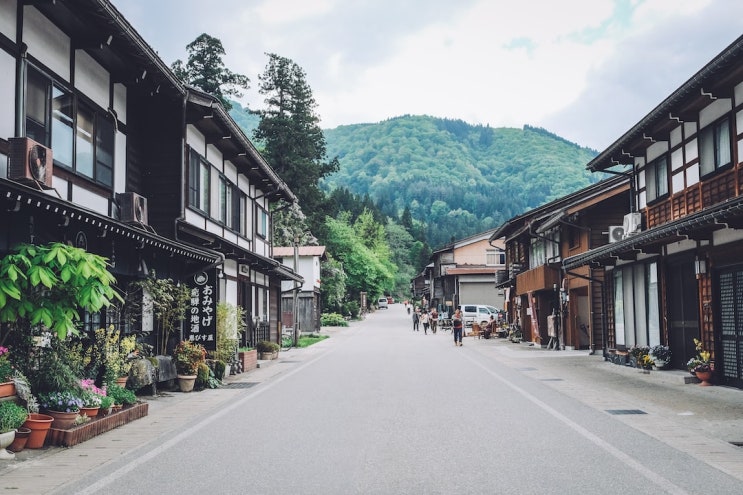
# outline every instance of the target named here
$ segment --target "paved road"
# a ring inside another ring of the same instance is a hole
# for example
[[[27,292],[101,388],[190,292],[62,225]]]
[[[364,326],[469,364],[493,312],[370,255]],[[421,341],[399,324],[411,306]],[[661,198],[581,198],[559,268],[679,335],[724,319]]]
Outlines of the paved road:
[[[16,493],[227,493],[306,494],[529,493],[740,493],[743,489],[743,454],[726,437],[740,430],[741,391],[681,384],[674,373],[643,376],[579,352],[536,350],[498,340],[465,340],[465,347],[455,348],[449,333],[413,333],[405,310],[399,304],[376,313],[308,349],[287,351],[272,365],[238,377],[239,381],[224,389],[193,394],[173,394],[150,401],[150,416],[70,449],[58,449],[9,470],[0,470],[2,491]],[[696,407],[723,403],[715,417]],[[646,414],[613,415],[606,411],[639,411]],[[32,474],[31,467],[45,468],[44,475]]]

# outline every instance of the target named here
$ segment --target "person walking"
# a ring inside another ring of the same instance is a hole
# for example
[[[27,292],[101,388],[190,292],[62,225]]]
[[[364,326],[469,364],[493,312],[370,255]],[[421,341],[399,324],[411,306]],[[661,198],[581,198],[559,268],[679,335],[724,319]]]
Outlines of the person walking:
[[[419,331],[419,322],[420,320],[419,313],[416,309],[416,311],[414,311],[412,315],[413,325],[413,331]]]
[[[461,311],[458,307],[455,312],[452,319],[453,331],[455,346],[462,346],[463,319]]]
[[[421,315],[421,322],[423,326],[424,330],[424,335],[425,333],[427,336],[427,332],[429,327],[429,314],[424,310]]]
[[[438,321],[439,315],[435,307],[431,307],[430,318],[430,324],[432,332],[433,333],[435,334],[437,330]]]

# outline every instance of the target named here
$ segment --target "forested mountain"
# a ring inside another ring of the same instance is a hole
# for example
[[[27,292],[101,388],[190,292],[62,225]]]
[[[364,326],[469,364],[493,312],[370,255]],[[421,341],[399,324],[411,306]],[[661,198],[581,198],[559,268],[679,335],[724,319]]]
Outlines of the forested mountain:
[[[359,196],[369,196],[388,217],[399,218],[407,206],[414,221],[424,232],[428,245],[435,249],[455,239],[464,237],[498,226],[513,216],[582,188],[603,178],[585,171],[585,164],[596,155],[596,151],[581,147],[543,129],[527,126],[522,129],[471,125],[462,121],[423,116],[401,116],[378,123],[349,125],[325,130],[328,157],[339,156],[340,170],[325,180],[323,186],[328,190],[343,188]],[[234,103],[231,115],[250,137],[258,122],[258,118]]]
[[[542,129],[527,126],[522,129],[471,125],[461,121],[422,116],[402,116],[378,123],[343,126],[325,131],[329,156],[339,156],[340,170],[327,179],[325,185],[330,188],[342,187],[360,195],[369,195],[387,215],[399,218],[407,205],[413,219],[424,223],[427,243],[435,249],[455,238],[460,238],[498,226],[513,216],[582,188],[600,179],[599,175],[586,172],[585,165],[597,152],[578,146]]]

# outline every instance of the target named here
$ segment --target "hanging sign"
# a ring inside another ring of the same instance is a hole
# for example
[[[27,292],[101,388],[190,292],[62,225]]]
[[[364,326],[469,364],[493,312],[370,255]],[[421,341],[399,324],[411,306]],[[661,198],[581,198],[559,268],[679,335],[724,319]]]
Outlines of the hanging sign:
[[[217,294],[217,273],[215,269],[208,272],[203,272],[195,275],[189,284],[190,294],[190,306],[185,327],[186,339],[203,345],[206,350],[216,351],[216,316]]]

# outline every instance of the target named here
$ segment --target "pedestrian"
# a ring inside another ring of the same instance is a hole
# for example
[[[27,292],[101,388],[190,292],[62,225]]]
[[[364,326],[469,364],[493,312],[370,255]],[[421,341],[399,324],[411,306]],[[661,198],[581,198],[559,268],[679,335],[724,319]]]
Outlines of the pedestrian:
[[[455,312],[453,316],[452,322],[453,326],[453,331],[455,346],[462,346],[462,342],[463,320],[461,311],[458,307]]]
[[[431,307],[430,318],[430,323],[432,332],[435,334],[437,330],[438,321],[439,315],[435,307]]]
[[[414,311],[412,316],[413,324],[413,331],[419,331],[419,320],[420,320],[418,311],[416,309],[415,313]]]
[[[421,315],[421,322],[423,326],[424,330],[424,335],[425,333],[427,336],[427,332],[429,327],[429,314],[424,310]]]

